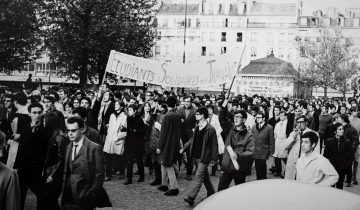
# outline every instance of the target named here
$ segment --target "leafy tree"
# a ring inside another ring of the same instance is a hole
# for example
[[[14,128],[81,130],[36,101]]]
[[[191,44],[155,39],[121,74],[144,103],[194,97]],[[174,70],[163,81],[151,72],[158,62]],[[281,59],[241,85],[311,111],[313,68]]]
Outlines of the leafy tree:
[[[41,48],[40,27],[36,16],[38,1],[14,0],[1,0],[0,5],[0,72],[11,74],[14,70],[22,70],[25,64],[32,61],[39,56]]]
[[[303,59],[300,64],[302,78],[313,86],[318,86],[324,88],[324,97],[327,97],[327,92],[328,88],[333,88],[342,92],[344,96],[348,86],[347,81],[360,69],[357,60],[357,49],[353,48],[352,40],[344,37],[341,32],[336,30],[332,31],[321,29],[319,32],[319,38],[317,41],[301,40],[301,38],[297,38],[300,50],[300,55]]]
[[[65,75],[75,78],[79,78],[82,86],[87,85],[87,78],[93,78],[97,76],[102,80],[107,62],[111,49],[121,52],[142,57],[149,57],[156,32],[154,29],[154,13],[153,8],[156,0],[54,0],[52,1],[46,1],[42,8],[41,13],[42,21],[46,27],[45,45],[50,53],[50,58],[60,67],[66,70]]]

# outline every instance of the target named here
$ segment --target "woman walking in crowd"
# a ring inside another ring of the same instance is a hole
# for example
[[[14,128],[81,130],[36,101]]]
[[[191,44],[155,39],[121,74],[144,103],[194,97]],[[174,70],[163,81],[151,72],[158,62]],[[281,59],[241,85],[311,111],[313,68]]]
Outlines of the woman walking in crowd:
[[[123,154],[126,134],[127,121],[127,117],[124,113],[124,103],[119,100],[115,100],[114,109],[116,110],[111,114],[109,122],[109,126],[108,128],[104,146],[103,150],[104,152],[106,164],[105,175],[106,176],[105,181],[111,180],[113,169],[113,165],[114,159],[119,160],[118,162],[120,169],[120,176],[124,177],[123,176],[125,168],[125,162]]]
[[[72,116],[73,113],[72,112],[74,108],[73,102],[69,100],[65,102],[64,109],[64,118],[67,119],[71,116]]]
[[[152,174],[153,170],[152,163],[151,165],[151,160],[149,144],[150,141],[149,141],[151,129],[154,122],[155,115],[151,111],[151,106],[149,102],[145,102],[143,106],[143,110],[142,115],[141,117],[144,123],[145,127],[144,139],[145,145],[145,160],[149,160],[145,163],[149,164],[149,173]]]
[[[61,192],[61,186],[63,179],[63,171],[65,159],[65,150],[67,145],[69,141],[65,135],[60,129],[59,122],[55,113],[51,112],[47,114],[46,113],[44,122],[46,131],[50,138],[47,145],[46,154],[44,164],[44,168],[42,178],[44,185],[44,190],[45,200],[44,198],[45,205],[45,209],[49,209],[56,210],[60,209],[58,202],[58,198]]]
[[[138,169],[139,177],[137,182],[144,182],[144,167],[143,158],[145,146],[144,136],[145,132],[145,126],[143,121],[140,116],[137,115],[137,109],[135,105],[130,105],[128,106],[127,129],[127,135],[125,139],[125,151],[124,149],[127,165],[127,181],[123,184],[127,185],[132,184],[133,169],[134,159],[136,159]]]
[[[349,167],[351,167],[351,161],[352,157],[351,153],[352,149],[351,142],[347,139],[344,136],[344,128],[341,123],[336,123],[333,127],[333,133],[335,133],[335,137],[328,139],[325,143],[324,157],[326,157],[332,164],[336,170],[339,175],[339,179],[335,186],[339,189],[343,189],[343,185],[345,178],[346,173]]]

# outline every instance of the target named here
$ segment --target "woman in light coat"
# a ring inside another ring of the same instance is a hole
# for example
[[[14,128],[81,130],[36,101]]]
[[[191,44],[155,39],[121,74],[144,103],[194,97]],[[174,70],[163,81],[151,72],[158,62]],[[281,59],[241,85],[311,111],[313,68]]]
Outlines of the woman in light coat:
[[[127,117],[123,111],[125,106],[123,102],[119,100],[116,100],[114,106],[115,106],[115,110],[113,114],[111,114],[109,121],[109,125],[105,142],[103,150],[105,155],[106,167],[105,175],[106,175],[105,181],[110,181],[112,174],[113,164],[114,158],[119,158],[119,164],[121,164],[120,169],[120,176],[124,174],[125,166],[125,161],[123,157],[124,145],[124,141],[127,134],[126,132],[127,122]]]

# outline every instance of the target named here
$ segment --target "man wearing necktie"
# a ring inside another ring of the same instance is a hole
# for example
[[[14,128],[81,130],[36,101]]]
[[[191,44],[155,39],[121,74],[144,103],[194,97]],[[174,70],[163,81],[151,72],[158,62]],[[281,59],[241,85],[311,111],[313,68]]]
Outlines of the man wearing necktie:
[[[65,159],[64,178],[62,190],[63,194],[61,201],[62,209],[78,209],[91,210],[97,207],[110,207],[111,205],[108,195],[103,187],[104,177],[104,157],[100,146],[93,142],[83,135],[82,130],[84,127],[84,120],[78,116],[72,116],[67,121],[67,128],[68,136],[71,142],[67,147],[66,152]]]
[[[183,98],[185,103],[183,107],[178,108],[177,113],[181,114],[182,122],[182,126],[181,139],[183,144],[187,143],[193,136],[193,130],[195,129],[196,121],[195,115],[196,113],[197,108],[192,105],[192,98],[191,96],[187,96]],[[186,165],[187,171],[187,175],[186,179],[188,180],[192,180],[193,163],[193,159],[190,155],[190,149],[185,150],[188,159]]]

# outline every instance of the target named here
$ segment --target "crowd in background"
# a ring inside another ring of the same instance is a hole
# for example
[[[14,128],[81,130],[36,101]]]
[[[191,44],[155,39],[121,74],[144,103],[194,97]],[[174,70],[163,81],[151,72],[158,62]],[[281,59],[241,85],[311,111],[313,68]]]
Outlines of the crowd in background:
[[[13,190],[0,189],[8,198],[3,209],[24,209],[28,188],[37,196],[37,209],[92,209],[96,207],[112,206],[102,183],[116,178],[124,180],[124,184],[129,185],[134,182],[133,177],[137,176],[136,182],[145,182],[145,167],[149,175],[155,177],[149,185],[156,186],[167,196],[178,195],[179,191],[176,179],[182,169],[186,169],[186,180],[193,182],[192,188],[184,200],[192,206],[203,182],[209,196],[216,192],[209,176],[219,176],[218,192],[228,188],[232,180],[237,184],[244,183],[254,164],[257,180],[266,179],[269,170],[276,177],[295,180],[303,182],[333,186],[340,189],[358,184],[357,177],[360,123],[358,112],[359,98],[341,99],[301,99],[284,97],[267,98],[262,96],[197,94],[176,94],[170,91],[156,91],[134,92],[112,91],[110,85],[104,84],[97,90],[76,90],[63,87],[53,87],[46,91],[27,88],[21,91],[1,90],[0,105],[0,168],[8,173],[0,172],[0,182],[12,182]],[[63,191],[60,204],[57,200]],[[136,162],[137,172],[133,169]],[[13,199],[15,204],[11,205]]]

